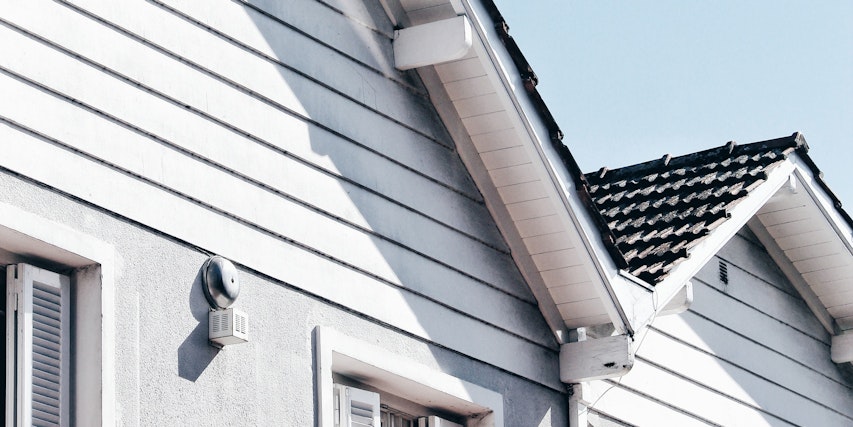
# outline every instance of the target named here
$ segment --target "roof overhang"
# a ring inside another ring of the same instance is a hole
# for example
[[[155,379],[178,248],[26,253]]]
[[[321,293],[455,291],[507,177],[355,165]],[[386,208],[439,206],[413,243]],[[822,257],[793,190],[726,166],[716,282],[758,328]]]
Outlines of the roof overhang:
[[[824,183],[821,174],[803,148],[792,152],[783,163],[771,171],[764,182],[752,191],[747,198],[732,210],[730,218],[717,228],[702,242],[690,250],[688,259],[677,265],[665,279],[656,285],[654,293],[664,297],[675,293],[705,266],[722,247],[744,226],[748,226],[767,250],[771,257],[798,292],[816,317],[832,337],[832,358],[835,363],[853,362],[853,227],[849,218],[841,208],[841,204]],[[798,133],[793,138],[802,138]]]
[[[630,338],[658,316],[684,311],[692,300],[691,278],[748,222],[758,235],[773,238],[765,244],[780,265],[788,259],[790,276],[810,306],[833,334],[840,336],[853,326],[853,266],[850,225],[833,206],[834,196],[827,195],[825,185],[815,185],[816,167],[796,153],[769,174],[766,180],[731,211],[731,218],[690,251],[690,257],[672,270],[665,280],[653,286],[624,272],[620,257],[607,242],[613,236],[602,229],[602,219],[589,198],[583,176],[561,139],[561,134],[535,88],[536,80],[491,1],[457,0],[382,0],[386,10],[402,31],[421,26],[417,31],[454,20],[468,26],[455,33],[469,35],[472,39],[429,42],[429,37],[410,44],[420,49],[440,51],[470,43],[470,49],[463,53],[453,49],[454,59],[419,64],[416,68],[446,126],[510,248],[515,261],[537,299],[539,308],[567,355],[566,364],[588,360],[600,346],[613,354],[601,363],[615,368],[595,371],[595,378],[621,375],[631,366],[632,354],[625,354],[622,339],[612,338],[598,346],[584,345],[582,350],[574,341],[584,338],[583,328],[605,325],[614,327],[612,335]],[[783,237],[784,225],[769,223],[774,207],[793,209],[799,203],[824,218],[819,236],[830,236],[836,251],[826,255],[825,262],[834,267],[816,272],[809,269],[823,261],[798,259],[795,250],[780,239],[775,252],[772,243]],[[838,344],[838,354],[853,354],[847,334]],[[797,198],[786,195],[795,180],[803,189]],[[404,52],[407,57],[443,57],[427,52]],[[565,374],[564,382],[586,381],[591,377]],[[566,366],[563,373],[590,371]]]
[[[471,26],[473,37],[470,50],[460,58],[417,68],[441,117],[455,141],[460,155],[474,178],[511,249],[514,259],[537,299],[542,312],[560,343],[569,342],[569,329],[612,323],[617,333],[631,336],[640,322],[651,315],[634,302],[647,300],[654,288],[620,272],[603,241],[595,212],[583,198],[583,189],[577,186],[581,171],[572,169],[574,160],[560,141],[560,133],[535,90],[535,77],[530,70],[519,70],[519,57],[509,52],[514,45],[501,22],[496,24],[493,6],[474,1],[402,0],[395,2],[387,0],[386,11],[397,11],[394,19],[403,30],[432,26],[465,15]],[[429,49],[427,43],[420,43],[419,49]],[[435,51],[444,49],[436,41]]]
[[[788,181],[761,208],[748,224],[772,257],[832,337],[832,358],[835,363],[853,362],[853,228],[847,215],[840,208],[840,203],[826,187],[819,172],[808,157],[795,154],[789,160],[793,168]]]

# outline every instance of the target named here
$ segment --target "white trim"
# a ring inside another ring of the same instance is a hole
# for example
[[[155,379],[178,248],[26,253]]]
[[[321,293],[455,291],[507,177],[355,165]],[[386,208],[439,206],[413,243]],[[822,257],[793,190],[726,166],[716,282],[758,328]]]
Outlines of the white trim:
[[[426,86],[430,88],[430,94],[433,104],[451,136],[456,143],[458,152],[462,160],[477,183],[488,210],[495,217],[497,225],[508,244],[513,250],[509,252],[534,295],[539,305],[539,309],[560,344],[567,342],[568,331],[556,305],[515,226],[511,220],[501,222],[500,218],[510,218],[509,213],[486,170],[479,155],[438,76],[434,69],[427,67],[417,71]]]
[[[481,418],[468,424],[472,427],[503,427],[503,396],[499,393],[489,390],[397,355],[392,354],[387,350],[340,333],[334,329],[318,326],[315,330],[315,346],[316,358],[318,425],[322,427],[333,427],[334,401],[334,390],[333,373],[357,376],[359,380],[414,402],[428,402],[431,407],[439,408],[468,417]]]
[[[633,339],[626,335],[614,335],[612,336],[566,343],[561,345],[560,358],[560,377],[562,382],[572,384],[607,378],[619,377],[628,373],[634,365],[634,356]]]
[[[443,63],[463,58],[469,51],[472,45],[472,29],[467,17],[463,16],[422,24],[395,31],[395,38],[393,44],[395,67],[400,70],[405,70]]]
[[[851,255],[853,255],[853,231],[833,205],[833,203],[825,191],[814,183],[814,179],[810,170],[807,173],[807,166],[803,165],[803,161],[797,156],[792,159],[796,168],[794,173],[813,201],[820,210]]]
[[[476,53],[496,88],[503,87],[506,98],[503,102],[514,121],[513,125],[521,136],[527,138],[529,142],[524,145],[536,165],[543,182],[553,187],[553,194],[548,196],[559,206],[560,217],[570,234],[576,234],[580,244],[586,251],[589,261],[587,271],[590,277],[600,281],[603,286],[596,286],[601,300],[617,332],[632,334],[632,323],[629,319],[637,317],[634,313],[626,312],[619,302],[624,298],[641,299],[645,293],[635,289],[635,285],[621,276],[599,236],[599,231],[586,207],[574,194],[575,183],[552,146],[545,125],[537,114],[527,115],[525,111],[535,111],[529,100],[518,96],[524,85],[517,73],[509,73],[506,69],[515,69],[507,52],[500,52],[493,46],[503,46],[496,36],[490,39],[492,25],[484,26],[481,16],[488,16],[486,12],[476,8],[469,0],[462,0],[466,14],[470,17],[481,43],[473,43]]]
[[[847,333],[831,337],[831,358],[834,363],[839,363],[853,362],[853,333]]]
[[[100,333],[85,335],[76,330],[74,351],[79,362],[75,367],[75,401],[76,425],[93,425],[112,426],[116,424],[115,361],[115,328],[114,295],[115,253],[113,246],[66,226],[33,214],[11,205],[0,203],[0,240],[6,243],[28,247],[27,256],[35,256],[77,268],[87,267],[76,272],[75,279],[86,285],[77,288],[85,293],[79,296],[77,304],[84,302],[87,306],[76,310],[80,315],[77,319],[78,325],[82,317],[99,322],[100,327],[92,330]],[[83,360],[91,364],[91,360],[100,360],[97,369],[86,369]],[[101,399],[92,399],[93,394],[98,394]]]

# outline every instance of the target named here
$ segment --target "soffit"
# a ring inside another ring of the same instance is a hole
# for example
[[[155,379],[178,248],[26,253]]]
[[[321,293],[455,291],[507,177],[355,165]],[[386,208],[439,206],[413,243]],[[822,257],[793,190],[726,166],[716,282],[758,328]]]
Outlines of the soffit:
[[[853,329],[853,246],[850,225],[839,212],[840,204],[836,205],[822,188],[815,185],[815,177],[808,168],[798,168],[791,180],[791,185],[780,189],[774,197],[760,209],[756,217],[764,231],[759,235],[773,240],[764,244],[770,252],[782,253],[797,276],[793,280],[804,282],[807,288],[799,290],[806,299],[816,297],[820,304],[812,310],[824,311],[831,317],[835,324],[825,325],[832,334]],[[758,225],[753,221],[753,229]]]
[[[460,147],[460,154],[486,197],[490,209],[511,248],[514,258],[532,289],[546,318],[555,330],[611,323],[619,319],[617,310],[609,298],[601,275],[594,267],[599,263],[584,239],[584,233],[573,214],[568,199],[576,196],[568,189],[574,184],[558,177],[559,172],[565,173],[566,166],[557,155],[545,153],[559,133],[550,117],[546,121],[540,118],[545,104],[529,106],[531,93],[538,97],[532,72],[522,73],[504,48],[508,37],[505,26],[494,24],[489,14],[496,13],[462,1],[400,0],[411,26],[451,18],[465,12],[477,28],[473,49],[462,59],[433,66],[446,100],[434,95],[434,102],[453,110],[461,122],[466,138],[456,138],[457,145],[470,143],[470,147]],[[466,158],[466,148],[470,148],[471,158]],[[504,30],[502,39],[495,27]],[[560,326],[554,324],[554,317],[559,317]],[[432,80],[424,76],[428,88]]]

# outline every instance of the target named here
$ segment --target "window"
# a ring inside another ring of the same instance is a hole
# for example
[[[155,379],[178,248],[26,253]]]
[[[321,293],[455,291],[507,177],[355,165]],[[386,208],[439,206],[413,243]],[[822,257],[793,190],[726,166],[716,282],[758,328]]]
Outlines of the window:
[[[6,348],[6,369],[5,382],[6,398],[5,409],[6,425],[67,425],[69,420],[69,408],[68,391],[70,382],[69,361],[69,314],[70,278],[26,264],[6,266],[5,312]]]
[[[0,204],[0,277],[9,278],[0,303],[6,336],[3,349],[6,365],[2,376],[6,393],[3,418],[6,425],[73,425],[98,426],[115,425],[115,349],[114,282],[115,250],[112,246],[83,233],[4,203]],[[27,413],[49,420],[45,422],[29,422]],[[60,421],[56,422],[57,409],[48,407],[58,405]],[[61,276],[54,271],[68,273]]]
[[[404,403],[406,409],[397,406],[404,400],[396,396],[390,399],[382,397],[384,393],[361,389],[353,386],[335,383],[334,388],[334,423],[335,427],[375,426],[380,427],[464,427],[460,424],[434,415],[429,415],[430,410],[412,402]],[[412,411],[420,414],[413,416]]]
[[[389,427],[503,427],[503,395],[401,357],[390,354],[384,349],[339,333],[331,328],[317,327],[315,331],[318,416],[320,427],[359,427],[364,426]],[[429,402],[430,409],[422,406],[418,402]]]

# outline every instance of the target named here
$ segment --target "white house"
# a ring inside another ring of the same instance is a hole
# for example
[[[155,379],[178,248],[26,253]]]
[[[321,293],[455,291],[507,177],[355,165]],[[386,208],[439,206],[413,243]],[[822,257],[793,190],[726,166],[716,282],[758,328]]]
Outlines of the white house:
[[[850,363],[853,357],[851,220],[818,175],[800,135],[584,175],[561,140],[561,132],[536,90],[536,78],[491,0],[387,0],[195,1],[11,0],[0,9],[0,255],[5,275],[5,425],[146,425],[425,426],[726,425],[841,425],[853,423]],[[207,290],[221,284],[214,268],[225,258],[234,264],[221,282],[239,312],[238,336],[221,348],[210,336],[228,329]],[[682,180],[681,171],[708,179]],[[752,169],[740,175],[742,156]]]

